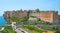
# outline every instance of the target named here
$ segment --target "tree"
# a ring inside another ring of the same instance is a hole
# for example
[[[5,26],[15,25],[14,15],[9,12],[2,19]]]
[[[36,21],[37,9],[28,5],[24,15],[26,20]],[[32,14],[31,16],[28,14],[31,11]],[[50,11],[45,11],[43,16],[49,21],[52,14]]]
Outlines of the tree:
[[[58,15],[58,19],[60,20],[60,15]]]
[[[21,18],[11,17],[13,18],[9,18],[13,21],[19,23],[27,21],[29,19],[26,17]]]
[[[28,13],[32,13],[32,10],[28,10]]]
[[[60,29],[57,27],[52,27],[52,29],[56,31]]]
[[[28,10],[27,18],[28,17],[29,19],[29,14],[33,13],[32,12],[32,10]]]
[[[60,33],[60,30],[58,30],[54,33]]]
[[[34,10],[37,12],[40,12],[40,10],[38,9]]]

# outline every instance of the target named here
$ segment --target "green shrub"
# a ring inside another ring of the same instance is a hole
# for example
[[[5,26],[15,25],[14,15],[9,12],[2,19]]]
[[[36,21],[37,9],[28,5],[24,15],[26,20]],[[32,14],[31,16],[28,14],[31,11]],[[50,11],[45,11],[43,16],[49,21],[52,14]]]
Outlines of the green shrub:
[[[5,33],[17,33],[11,28],[13,27],[9,26],[7,27],[2,31]]]

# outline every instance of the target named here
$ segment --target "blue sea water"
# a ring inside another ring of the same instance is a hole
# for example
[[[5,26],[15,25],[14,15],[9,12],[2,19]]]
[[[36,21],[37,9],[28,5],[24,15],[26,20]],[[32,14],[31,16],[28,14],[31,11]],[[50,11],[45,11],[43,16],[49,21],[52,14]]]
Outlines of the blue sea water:
[[[4,26],[6,23],[6,22],[3,16],[0,16],[0,26]]]

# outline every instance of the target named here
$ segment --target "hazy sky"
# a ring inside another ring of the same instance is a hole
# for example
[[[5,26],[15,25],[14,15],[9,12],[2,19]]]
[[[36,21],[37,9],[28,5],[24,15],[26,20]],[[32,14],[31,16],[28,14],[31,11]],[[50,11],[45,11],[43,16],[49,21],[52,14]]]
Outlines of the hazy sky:
[[[58,10],[58,11],[60,15],[60,0],[0,0],[0,17],[2,15],[5,10],[14,10],[27,9],[34,9],[38,8],[42,10]]]

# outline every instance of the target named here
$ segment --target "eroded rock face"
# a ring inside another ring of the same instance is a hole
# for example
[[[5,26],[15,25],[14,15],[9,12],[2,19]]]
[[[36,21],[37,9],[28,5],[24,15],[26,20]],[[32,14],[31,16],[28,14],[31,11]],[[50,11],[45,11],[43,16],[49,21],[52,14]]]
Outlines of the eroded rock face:
[[[5,18],[7,22],[11,22],[13,21],[9,18],[13,17],[20,18],[28,16],[27,15],[27,11],[23,11],[19,10],[17,11],[8,11],[4,12],[4,18]]]
[[[33,12],[29,14],[27,10],[23,11],[24,10],[19,10],[15,11],[8,11],[4,12],[4,16],[8,23],[9,22],[13,22],[9,19],[12,17],[14,17],[21,18],[26,16],[30,17],[31,15],[35,16],[39,19],[45,21],[52,23],[56,23],[54,24],[58,23],[58,12],[47,11],[35,12],[31,11]]]
[[[40,19],[51,23],[57,23],[58,21],[58,13],[56,12],[40,12]]]

